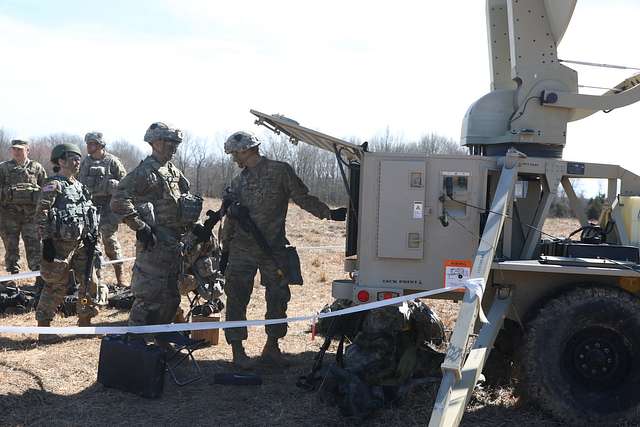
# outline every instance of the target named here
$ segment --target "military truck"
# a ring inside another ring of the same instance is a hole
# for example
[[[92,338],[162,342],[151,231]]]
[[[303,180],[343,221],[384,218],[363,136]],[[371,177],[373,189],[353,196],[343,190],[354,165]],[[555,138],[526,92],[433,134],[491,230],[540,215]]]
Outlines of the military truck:
[[[301,126],[298,122],[281,115],[271,115],[252,110],[257,123],[288,137],[292,143],[304,142],[335,153],[349,197],[345,266],[352,279],[332,282],[332,297],[365,303],[426,290],[462,285],[466,292],[450,291],[445,296],[462,302],[442,368],[443,376],[429,426],[458,425],[498,334],[516,343],[525,390],[542,408],[558,418],[575,423],[607,423],[636,420],[640,413],[640,263],[639,249],[640,177],[617,165],[577,162],[562,159],[569,122],[584,119],[599,111],[612,111],[640,100],[640,75],[632,76],[600,95],[579,94],[578,73],[557,57],[557,49],[573,13],[577,0],[487,0],[486,8],[492,90],[470,106],[462,122],[462,142],[469,150],[469,155],[444,155],[396,154],[368,151],[366,144],[360,146]],[[557,239],[541,231],[561,185],[581,226],[579,239]],[[607,179],[606,203],[599,224],[590,224],[571,179]],[[487,314],[487,323],[477,321],[481,306]],[[505,317],[510,327],[503,328]]]

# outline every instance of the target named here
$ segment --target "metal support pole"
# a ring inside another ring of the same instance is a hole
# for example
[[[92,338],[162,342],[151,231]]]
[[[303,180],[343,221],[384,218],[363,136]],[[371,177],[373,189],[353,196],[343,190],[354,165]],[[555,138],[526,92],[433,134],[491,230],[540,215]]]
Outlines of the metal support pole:
[[[481,304],[482,294],[476,294],[466,289],[462,304],[445,358],[441,367],[443,371],[443,377],[431,417],[430,426],[448,426],[444,422],[448,417],[446,413],[451,404],[452,390],[461,379],[464,360],[469,337],[474,329],[476,320]],[[518,160],[526,156],[514,149],[510,149],[506,155],[499,180],[484,231],[476,253],[470,276],[471,280],[480,279],[487,283],[496,249],[504,224],[509,202],[512,198],[518,171]],[[476,382],[470,386],[471,390]]]
[[[521,254],[521,259],[531,259],[538,243],[540,239],[540,231],[543,227],[550,210],[551,206],[557,195],[557,189],[562,177],[557,171],[557,168],[547,168],[547,172],[544,176],[544,196],[540,203],[540,205],[536,216],[532,225],[536,228],[530,230],[522,251]]]

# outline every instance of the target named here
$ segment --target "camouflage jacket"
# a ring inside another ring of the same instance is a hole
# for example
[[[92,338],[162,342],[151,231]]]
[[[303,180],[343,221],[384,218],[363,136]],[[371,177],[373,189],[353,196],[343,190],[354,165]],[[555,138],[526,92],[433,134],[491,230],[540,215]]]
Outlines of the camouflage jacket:
[[[38,162],[31,160],[27,160],[24,165],[20,165],[14,160],[11,160],[0,163],[0,205],[4,208],[26,208],[34,212],[40,194],[41,188],[46,178],[46,171]]]
[[[123,221],[134,230],[138,228],[141,220],[147,222],[151,226],[162,226],[181,233],[185,231],[187,226],[193,224],[195,220],[184,216],[181,202],[190,197],[189,190],[189,182],[178,168],[170,162],[163,165],[152,156],[148,156],[133,170],[120,181],[116,191],[111,200],[111,208],[114,213],[123,217]],[[139,211],[139,206],[150,203],[153,207],[153,219],[145,217],[145,213]]]
[[[286,238],[285,226],[288,204],[290,199],[303,209],[319,218],[326,219],[330,218],[330,210],[327,205],[314,196],[308,194],[308,189],[289,164],[262,157],[254,168],[246,168],[233,179],[231,186],[232,192],[242,206],[247,207],[250,216],[273,249],[284,247],[288,242]],[[222,230],[222,244],[225,250],[229,249],[229,244],[238,245],[255,244],[255,240],[251,233],[243,229],[234,219],[227,216]]]
[[[57,175],[47,179],[42,189],[42,193],[37,206],[35,221],[42,233],[43,239],[50,238],[68,241],[76,241],[86,237],[88,233],[96,233],[98,224],[97,211],[91,200],[91,196],[85,186],[76,179],[71,179]]]
[[[126,170],[119,159],[109,153],[106,153],[102,159],[95,159],[90,156],[86,156],[81,162],[78,180],[85,185],[91,194],[95,204],[100,206],[109,203],[109,199],[117,187],[118,183],[126,174]]]

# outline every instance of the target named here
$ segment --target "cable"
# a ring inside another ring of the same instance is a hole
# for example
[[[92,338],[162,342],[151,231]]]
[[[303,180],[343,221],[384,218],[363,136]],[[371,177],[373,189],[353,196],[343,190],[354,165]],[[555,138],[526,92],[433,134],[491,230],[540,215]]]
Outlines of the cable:
[[[506,214],[504,214],[487,209],[481,208],[455,199],[451,196],[447,195],[451,200],[465,206],[479,210],[493,213],[502,216],[506,219],[510,219],[541,233],[551,237],[556,240],[565,240],[552,235],[541,230],[531,225],[518,220]],[[467,232],[477,239],[486,243],[495,251],[497,251],[496,247],[471,230],[470,230],[453,216],[447,216]],[[630,266],[618,261],[604,257],[598,257],[598,258],[615,264],[640,274],[640,265],[637,267]],[[613,229],[614,224],[610,223],[602,231],[605,235],[610,233]],[[570,237],[588,227],[583,227],[571,233]]]
[[[489,245],[494,252],[494,257],[496,252],[498,252],[498,249],[492,243],[487,241],[484,239],[479,235],[473,231],[468,229],[468,228],[454,217],[449,217],[464,230],[475,238],[479,240],[481,242],[483,242]],[[504,272],[500,269],[497,270],[500,276],[502,281],[504,281]]]
[[[612,263],[620,266],[626,269],[628,269],[637,273],[640,275],[640,271],[639,269],[640,267],[636,267],[630,266],[616,260],[611,259],[603,257],[598,257],[598,259],[601,259]],[[637,263],[636,266],[638,265]]]
[[[482,236],[481,236],[469,229],[463,224],[454,217],[452,216],[447,217],[452,220],[456,223],[468,233],[478,240],[487,244],[495,251],[497,251],[497,248],[491,243],[482,238]]]
[[[541,100],[540,96],[533,96],[526,99],[522,108],[522,109],[518,115],[516,116],[517,111],[518,113],[518,108],[513,112],[509,119],[508,123],[510,126],[512,122],[518,119],[523,116],[525,112],[528,104],[532,99],[536,99]]]
[[[486,243],[495,251],[497,251],[497,248],[489,242],[488,242],[476,233],[470,230],[453,216],[448,216],[452,220],[462,228],[468,233],[479,240]],[[635,272],[640,275],[640,266],[635,267],[627,265],[619,261],[604,257],[599,257],[596,259],[601,259],[612,263],[624,268]],[[534,229],[543,233],[543,232],[530,225],[521,222],[522,225],[529,226]],[[498,215],[502,215],[506,218],[514,220],[514,219],[505,214],[501,214],[497,213]],[[480,209],[472,205],[466,205],[473,208]],[[452,200],[463,204],[465,203],[452,199]],[[564,240],[556,237],[553,238],[560,240]],[[495,213],[495,212],[488,210],[491,212]],[[576,233],[574,232],[572,235]],[[552,235],[548,235],[552,237]]]
[[[515,215],[514,221],[518,223],[519,225],[518,229],[523,240],[525,242],[528,236],[529,235],[526,235],[522,226],[522,222],[520,218],[521,218],[519,212],[518,204],[514,202],[513,207],[513,211],[514,217]],[[534,213],[534,217],[535,219],[535,215]]]
[[[462,205],[482,211],[492,213],[503,216],[504,218],[509,219],[536,231],[540,232],[540,233],[552,238],[555,240],[565,240],[551,234],[545,232],[531,225],[521,221],[509,215],[483,208],[461,201],[455,199],[451,196],[447,195],[451,200]]]
[[[352,167],[350,163],[345,162],[343,158],[342,157],[342,151],[348,148],[342,146],[338,148],[336,147],[338,146],[334,144],[334,149],[337,149],[338,158],[338,161],[348,168],[350,169]]]
[[[581,227],[572,232],[568,237],[569,239],[578,233],[580,233],[580,241],[586,243],[606,243],[606,236],[612,232],[615,225],[615,221],[611,220],[606,224],[604,228],[600,227],[599,225],[589,224]]]
[[[350,202],[349,205],[349,210],[352,214],[353,221],[357,231],[357,219],[358,213],[356,212],[354,199],[352,195],[351,188],[350,184],[346,176],[343,165],[344,163],[349,169],[351,166],[345,163],[341,156],[341,151],[344,147],[338,148],[335,143],[333,146],[336,157],[343,182]]]

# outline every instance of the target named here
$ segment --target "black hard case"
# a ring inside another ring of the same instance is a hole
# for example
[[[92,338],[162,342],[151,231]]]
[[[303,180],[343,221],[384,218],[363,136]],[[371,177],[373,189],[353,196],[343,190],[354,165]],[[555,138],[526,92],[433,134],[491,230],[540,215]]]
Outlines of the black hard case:
[[[97,381],[106,387],[113,388],[132,393],[148,398],[157,398],[161,396],[164,384],[164,377],[166,365],[164,352],[157,346],[152,344],[146,344],[143,340],[129,337],[125,335],[109,335],[102,338],[100,352]]]

